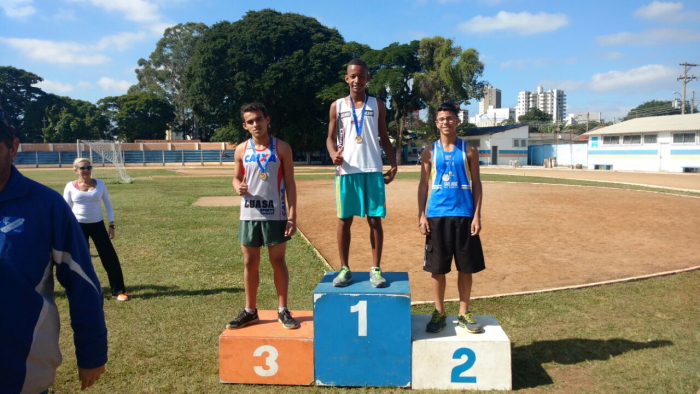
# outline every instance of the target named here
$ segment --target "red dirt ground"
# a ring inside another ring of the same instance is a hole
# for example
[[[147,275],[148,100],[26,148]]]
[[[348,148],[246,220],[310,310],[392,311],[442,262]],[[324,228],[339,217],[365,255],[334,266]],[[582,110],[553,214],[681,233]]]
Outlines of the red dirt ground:
[[[480,296],[546,289],[618,279],[691,267],[700,266],[700,244],[697,240],[700,199],[658,193],[587,187],[516,183],[486,182],[484,186],[483,229],[481,236],[486,258],[487,270],[475,275],[473,296]],[[385,240],[382,266],[385,271],[409,271],[413,301],[432,301],[429,275],[422,270],[423,248],[424,239],[417,230],[417,180],[395,180],[387,189],[387,217],[384,222]],[[337,249],[333,180],[298,180],[299,227],[334,268],[340,267]],[[350,256],[351,270],[367,271],[371,264],[368,227],[365,219],[355,218]],[[457,299],[456,278],[455,273],[448,275],[447,299]]]

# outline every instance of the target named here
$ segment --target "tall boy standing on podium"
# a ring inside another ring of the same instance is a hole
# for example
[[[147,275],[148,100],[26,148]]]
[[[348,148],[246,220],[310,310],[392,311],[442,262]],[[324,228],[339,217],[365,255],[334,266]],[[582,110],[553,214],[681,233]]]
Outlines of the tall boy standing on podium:
[[[227,328],[236,329],[260,322],[256,307],[259,282],[260,247],[267,246],[270,260],[274,273],[274,281],[279,301],[278,319],[286,329],[299,329],[299,324],[291,315],[287,307],[287,300],[289,277],[285,259],[286,243],[296,231],[296,188],[294,178],[293,157],[291,147],[285,142],[271,136],[268,130],[270,118],[264,105],[259,103],[252,103],[242,106],[241,113],[244,128],[251,134],[251,139],[236,146],[233,187],[242,198],[238,239],[240,241],[244,259],[244,277],[246,300],[245,309],[233,320],[227,324]]]
[[[351,237],[351,228],[354,216],[366,217],[370,228],[370,241],[373,258],[370,280],[374,287],[383,287],[387,286],[380,267],[383,244],[382,218],[386,216],[386,203],[385,185],[392,181],[397,171],[396,159],[387,132],[385,120],[386,108],[383,102],[367,95],[366,86],[370,78],[366,63],[360,59],[353,59],[348,64],[345,79],[350,91],[349,96],[336,100],[330,107],[327,149],[336,167],[335,192],[338,221],[337,234],[339,252],[342,268],[332,283],[337,287],[345,287],[353,281],[349,265],[349,253]],[[382,175],[382,164],[381,149],[385,151],[391,166],[390,170]]]
[[[418,215],[420,232],[426,236],[424,264],[424,270],[431,273],[433,292],[436,310],[426,328],[430,332],[439,332],[446,326],[446,316],[444,308],[444,298],[446,283],[445,275],[451,271],[452,260],[454,259],[458,272],[458,287],[460,302],[458,324],[469,332],[477,333],[483,330],[469,310],[470,296],[472,284],[472,274],[485,269],[482,246],[478,235],[481,229],[481,218],[482,188],[479,171],[479,154],[477,149],[458,137],[456,131],[459,120],[457,107],[450,103],[444,103],[437,110],[436,125],[440,132],[440,138],[430,146],[424,149],[421,156],[421,175],[418,192]],[[428,201],[428,192],[429,187],[432,190]]]

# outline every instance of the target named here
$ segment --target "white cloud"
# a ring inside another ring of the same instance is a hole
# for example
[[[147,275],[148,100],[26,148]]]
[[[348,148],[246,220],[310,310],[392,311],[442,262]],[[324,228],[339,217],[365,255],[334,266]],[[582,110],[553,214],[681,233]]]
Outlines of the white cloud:
[[[0,0],[0,9],[2,9],[8,17],[13,18],[24,18],[34,14],[37,11],[33,5],[33,0]]]
[[[158,5],[146,0],[121,0],[117,1],[111,0],[71,0],[74,2],[88,2],[94,6],[101,8],[109,12],[114,12],[122,14],[127,20],[143,23],[149,23],[158,22],[161,20],[161,16],[158,10]]]
[[[657,29],[648,29],[638,33],[623,32],[609,35],[596,37],[597,44],[604,46],[627,45],[636,45],[640,46],[649,45],[659,45],[669,43],[689,42],[700,41],[700,32],[689,29],[665,28],[659,28]]]
[[[80,81],[77,83],[77,87],[84,90],[92,87],[92,83],[87,81]]]
[[[113,92],[126,92],[129,87],[133,85],[133,83],[128,81],[122,80],[116,80],[112,78],[107,77],[103,77],[99,79],[98,84],[103,90]]]
[[[94,65],[103,64],[109,62],[110,58],[102,54],[97,53],[88,46],[82,44],[71,42],[61,42],[35,39],[13,38],[0,37],[0,41],[18,50],[25,56],[31,59],[55,64],[76,65]]]
[[[143,32],[123,32],[118,34],[106,36],[102,38],[98,42],[94,47],[99,50],[104,50],[113,48],[119,50],[124,50],[130,48],[134,42],[142,40],[146,38],[146,34]]]
[[[543,80],[538,83],[538,86],[544,86],[551,87],[551,89],[559,89],[564,91],[568,94],[570,92],[578,90],[585,86],[585,81],[567,80]]]
[[[54,20],[61,21],[77,21],[78,19],[74,10],[60,9],[54,13],[53,18]]]
[[[564,14],[550,14],[542,12],[536,14],[532,14],[528,12],[513,13],[504,11],[500,11],[495,17],[477,16],[466,22],[460,24],[459,29],[466,33],[491,33],[501,31],[512,32],[521,35],[531,35],[545,33],[555,31],[569,24],[569,18]]]
[[[552,64],[551,60],[548,58],[533,58],[531,59],[512,59],[501,63],[500,66],[501,69],[511,69],[524,70],[536,68],[541,68],[546,67]]]
[[[633,14],[636,18],[648,20],[668,22],[696,21],[700,20],[700,12],[694,11],[687,11],[683,9],[684,7],[683,3],[679,2],[667,2],[653,1],[653,2],[636,10]]]
[[[69,84],[65,84],[58,81],[45,80],[34,85],[40,88],[45,91],[55,93],[65,93],[73,91],[74,89],[73,85]]]
[[[672,85],[676,82],[676,78],[678,71],[674,68],[662,65],[652,64],[624,71],[615,70],[602,73],[594,74],[588,88],[594,91],[652,91],[663,87],[667,85]]]

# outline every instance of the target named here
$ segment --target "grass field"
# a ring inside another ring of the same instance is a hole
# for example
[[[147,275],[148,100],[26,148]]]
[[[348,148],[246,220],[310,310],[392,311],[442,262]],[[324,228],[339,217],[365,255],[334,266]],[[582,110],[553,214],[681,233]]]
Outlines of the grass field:
[[[106,374],[89,393],[233,393],[243,392],[334,393],[396,392],[405,390],[248,386],[220,384],[218,380],[218,335],[243,306],[242,257],[237,241],[238,209],[190,206],[198,197],[233,195],[228,177],[185,177],[149,178],[154,175],[174,175],[169,169],[129,169],[129,173],[137,180],[132,184],[110,184],[109,189],[116,211],[117,236],[115,246],[121,259],[127,286],[133,300],[127,303],[105,302],[105,311],[109,328],[110,356]],[[473,310],[479,314],[493,314],[499,319],[513,343],[513,387],[518,392],[568,392],[598,393],[621,392],[695,393],[700,387],[700,270],[682,274],[642,281],[581,290],[482,300],[473,302]],[[289,306],[293,309],[312,309],[312,290],[324,272],[324,265],[301,237],[295,236],[288,246],[287,255],[291,278]],[[57,298],[64,329],[60,338],[65,360],[59,371],[54,390],[60,393],[79,392],[66,297],[58,285]],[[23,171],[27,175],[60,191],[75,174],[67,170]],[[271,310],[277,306],[270,266],[262,263],[262,282],[258,308]],[[562,183],[560,179],[489,176],[484,180]],[[107,294],[106,275],[99,263],[95,266]],[[431,306],[414,307],[414,313],[431,313]],[[299,180],[329,176],[300,174]],[[457,304],[449,304],[447,312],[456,313]],[[400,173],[402,177],[416,178],[418,174]],[[566,181],[579,184],[596,182]]]

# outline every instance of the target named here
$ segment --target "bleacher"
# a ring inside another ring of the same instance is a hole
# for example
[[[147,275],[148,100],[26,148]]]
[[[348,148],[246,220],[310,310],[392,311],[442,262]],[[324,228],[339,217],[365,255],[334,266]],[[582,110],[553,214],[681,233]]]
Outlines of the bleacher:
[[[143,151],[123,151],[124,162],[128,166],[138,165],[171,164],[200,163],[234,163],[234,150],[145,150]],[[14,162],[15,165],[61,167],[70,167],[77,156],[77,152],[73,151],[56,151],[52,152],[40,151],[34,152],[18,152]],[[80,157],[89,157],[89,151],[82,151]],[[96,166],[102,163],[98,157],[93,157]]]

